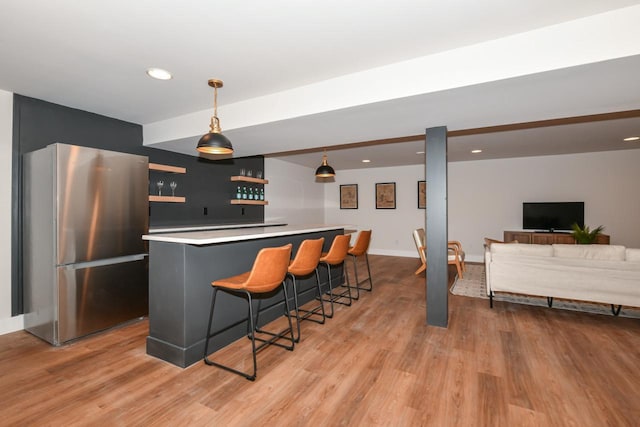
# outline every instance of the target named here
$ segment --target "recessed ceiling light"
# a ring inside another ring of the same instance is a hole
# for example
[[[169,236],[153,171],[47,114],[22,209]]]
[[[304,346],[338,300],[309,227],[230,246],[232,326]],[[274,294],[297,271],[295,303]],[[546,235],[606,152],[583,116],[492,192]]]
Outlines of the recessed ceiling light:
[[[167,80],[172,79],[172,74],[168,71],[163,69],[157,68],[150,68],[146,70],[146,72],[150,77],[161,80]]]
[[[361,161],[364,163],[369,163],[372,161],[368,159],[365,159]]]
[[[640,140],[640,137],[638,136],[634,136],[632,137],[628,137],[623,139],[623,141],[636,141]]]
[[[415,153],[419,155],[421,154],[425,154],[425,152],[423,151],[419,151]]]
[[[474,154],[480,153],[483,151],[480,149],[475,149],[470,152]]]

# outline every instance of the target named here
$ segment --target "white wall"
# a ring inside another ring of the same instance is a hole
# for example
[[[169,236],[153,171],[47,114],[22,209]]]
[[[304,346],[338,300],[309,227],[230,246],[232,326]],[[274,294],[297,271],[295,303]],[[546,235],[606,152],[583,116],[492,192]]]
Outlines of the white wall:
[[[0,90],[0,180],[6,185],[0,185],[0,232],[2,237],[0,241],[0,334],[11,332],[23,329],[23,316],[11,317],[11,186],[7,183],[11,183],[12,157],[12,127],[13,97],[12,93]]]
[[[611,243],[640,248],[640,149],[606,152],[448,163],[448,185],[449,239],[461,240],[469,259],[479,261],[482,257],[484,236],[502,240],[503,230],[522,230],[522,201],[585,201],[585,224],[593,228],[599,225],[605,225],[604,233],[611,235]]]
[[[265,186],[265,198],[269,203],[265,208],[265,222],[274,221],[285,222],[289,224],[320,224],[325,223],[324,206],[324,184],[315,182],[315,170],[273,158],[265,158],[265,178],[269,180],[269,184]]]
[[[369,252],[373,254],[418,257],[412,237],[412,232],[415,228],[424,227],[425,219],[425,209],[417,209],[417,188],[419,180],[424,180],[425,170],[423,165],[412,166],[345,170],[338,170],[335,183],[325,184],[325,219],[328,224],[353,224],[359,229],[372,229],[372,237]],[[375,183],[384,183],[387,182],[396,182],[396,209],[375,209]],[[339,209],[339,185],[358,184],[358,209]]]
[[[461,241],[470,261],[482,261],[484,237],[502,239],[504,230],[517,230],[522,228],[522,201],[585,201],[585,224],[593,227],[605,225],[604,233],[611,235],[611,243],[640,248],[640,149],[621,151],[448,163],[448,191],[449,239]],[[351,224],[361,229],[369,228],[373,230],[370,253],[376,254],[418,257],[410,234],[413,229],[424,226],[424,210],[417,210],[417,181],[424,179],[424,165],[401,167],[338,171],[335,184],[325,184],[325,222]],[[397,200],[395,210],[375,210],[374,187],[376,182],[396,182]],[[339,210],[339,184],[358,184],[359,196],[359,210]]]

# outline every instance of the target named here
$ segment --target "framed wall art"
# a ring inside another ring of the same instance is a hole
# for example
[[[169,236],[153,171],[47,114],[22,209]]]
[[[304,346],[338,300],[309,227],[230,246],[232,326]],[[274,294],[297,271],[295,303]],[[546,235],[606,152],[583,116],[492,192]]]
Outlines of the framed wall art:
[[[358,209],[358,184],[349,184],[347,185],[340,185],[340,209]]]
[[[418,198],[418,208],[421,209],[426,209],[426,181],[418,181],[418,190],[417,194]]]
[[[376,205],[376,209],[396,209],[396,186],[395,182],[392,183],[376,183],[375,186]]]

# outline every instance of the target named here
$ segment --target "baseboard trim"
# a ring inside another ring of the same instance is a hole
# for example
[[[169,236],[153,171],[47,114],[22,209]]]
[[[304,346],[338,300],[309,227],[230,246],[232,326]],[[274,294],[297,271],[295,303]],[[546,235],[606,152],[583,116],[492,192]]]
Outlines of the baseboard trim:
[[[3,319],[0,319],[0,335],[2,335],[22,330],[24,329],[24,315],[17,316]]]

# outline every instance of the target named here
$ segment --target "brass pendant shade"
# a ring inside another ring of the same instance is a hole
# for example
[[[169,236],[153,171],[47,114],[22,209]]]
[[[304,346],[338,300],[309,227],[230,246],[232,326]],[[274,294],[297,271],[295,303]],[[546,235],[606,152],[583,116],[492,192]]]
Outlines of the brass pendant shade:
[[[335,176],[335,172],[333,168],[329,165],[328,164],[327,159],[326,152],[325,152],[321,166],[317,168],[316,173],[315,171],[315,176],[318,177],[322,178],[333,177]]]
[[[207,84],[214,88],[214,114],[211,119],[210,128],[210,132],[201,137],[197,146],[197,151],[202,153],[211,154],[233,154],[233,148],[231,143],[228,138],[221,133],[221,129],[220,122],[217,116],[217,88],[222,87],[224,83],[220,80],[214,79],[210,79]]]

